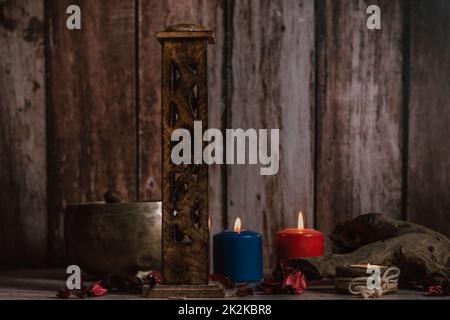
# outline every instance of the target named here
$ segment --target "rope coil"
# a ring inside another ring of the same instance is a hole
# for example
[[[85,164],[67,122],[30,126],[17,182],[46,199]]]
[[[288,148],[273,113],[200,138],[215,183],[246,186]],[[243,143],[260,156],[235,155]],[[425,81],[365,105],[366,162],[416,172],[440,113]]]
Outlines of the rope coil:
[[[351,278],[353,279],[344,279],[342,278],[338,280],[346,280],[350,281],[348,286],[348,290],[351,294],[356,295],[361,295],[364,299],[373,298],[378,298],[394,289],[398,288],[398,280],[400,273],[400,269],[396,267],[390,267],[385,271],[381,277],[380,282],[380,286],[377,288],[370,289],[367,284],[368,279],[374,276]]]
[[[369,279],[373,279],[374,275],[370,275],[366,277],[348,278],[336,278],[335,280],[336,286],[348,290],[345,290],[354,295],[360,295],[365,299],[374,298],[378,298],[387,293],[397,290],[398,286],[398,279],[400,275],[400,269],[396,267],[389,267],[383,274],[380,278],[380,282],[379,286],[372,289],[368,287],[367,283]]]

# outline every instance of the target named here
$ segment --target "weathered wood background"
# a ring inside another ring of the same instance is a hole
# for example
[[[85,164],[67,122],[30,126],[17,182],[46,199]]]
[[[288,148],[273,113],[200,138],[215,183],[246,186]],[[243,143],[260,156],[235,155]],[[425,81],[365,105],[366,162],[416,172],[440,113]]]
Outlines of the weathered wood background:
[[[209,49],[209,126],[219,128],[280,128],[280,170],[277,176],[259,176],[259,166],[210,166],[210,208],[212,233],[232,225],[236,217],[241,217],[245,227],[262,233],[264,238],[265,269],[269,270],[274,264],[274,236],[279,229],[296,225],[297,211],[304,210],[308,226],[329,233],[336,223],[363,213],[376,211],[423,224],[450,236],[450,127],[450,3],[446,0],[374,0],[327,1],[323,0],[107,0],[0,0],[0,242],[0,267],[57,264],[64,262],[63,213],[66,203],[100,200],[105,190],[115,187],[129,200],[161,200],[160,47],[154,34],[172,24],[185,22],[204,24],[216,32],[217,43]],[[82,8],[82,31],[69,31],[66,27],[66,7],[75,3]],[[369,4],[379,4],[382,15],[382,30],[367,30],[366,10]]]

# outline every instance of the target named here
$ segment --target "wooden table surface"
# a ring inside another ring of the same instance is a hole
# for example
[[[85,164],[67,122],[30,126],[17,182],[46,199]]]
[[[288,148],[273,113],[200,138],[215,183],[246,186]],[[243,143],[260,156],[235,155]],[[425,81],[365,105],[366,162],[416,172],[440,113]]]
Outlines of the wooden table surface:
[[[37,299],[56,299],[56,291],[64,288],[66,276],[65,271],[61,269],[35,269],[33,270],[22,270],[4,271],[0,272],[0,300]],[[299,295],[269,295],[257,294],[243,298],[231,297],[225,299],[230,300],[243,299],[252,300],[319,300],[323,299],[332,300],[346,300],[350,299],[361,300],[361,297],[341,294],[336,293],[332,285],[317,285],[315,286],[309,286],[303,294]],[[450,300],[450,297],[427,297],[423,292],[408,290],[401,290],[394,294],[385,295],[379,299],[393,300],[426,299]],[[104,300],[132,300],[148,299],[143,298],[138,295],[111,293],[105,296],[89,299]]]

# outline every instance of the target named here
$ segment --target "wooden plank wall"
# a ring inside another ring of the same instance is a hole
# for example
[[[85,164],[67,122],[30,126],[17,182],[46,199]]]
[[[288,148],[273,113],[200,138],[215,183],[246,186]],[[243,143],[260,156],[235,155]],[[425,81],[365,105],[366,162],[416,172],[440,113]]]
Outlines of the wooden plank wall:
[[[48,134],[48,199],[51,257],[61,257],[64,251],[63,232],[64,206],[72,202],[100,201],[107,189],[117,189],[125,199],[135,200],[136,196],[136,116],[134,104],[134,5],[133,1],[111,0],[107,1],[69,0],[48,1],[49,33],[49,93],[47,126]],[[79,5],[82,10],[82,30],[67,30],[66,25],[66,8],[72,4]]]
[[[450,1],[433,0],[431,1],[412,1],[411,6],[410,69],[409,147],[408,158],[407,213],[410,220],[433,228],[449,236],[450,234],[450,96]]]
[[[313,226],[313,107],[314,98],[313,83],[314,57],[314,3],[310,1],[287,1],[251,0],[249,1],[235,1],[232,7],[232,21],[233,33],[231,53],[231,78],[232,88],[228,113],[228,128],[257,128],[280,129],[280,169],[277,175],[269,176],[260,176],[260,165],[228,165],[227,194],[228,227],[232,229],[236,217],[240,217],[244,228],[257,231],[264,234],[264,243],[265,269],[269,271],[275,260],[274,250],[276,233],[282,228],[297,226],[298,210],[303,210],[309,226]]]
[[[47,219],[46,202],[47,198],[46,181],[46,155],[45,80],[44,11],[43,0],[22,0],[20,1],[0,1],[0,8],[0,204],[0,266],[4,267],[28,264],[39,265],[44,264],[47,248]]]
[[[361,1],[321,1],[319,14],[323,14],[318,46],[319,71],[317,77],[318,92],[316,140],[317,146],[316,225],[327,233],[331,232],[335,224],[352,218],[362,213],[375,212],[383,212],[392,217],[401,218],[402,158],[402,42],[403,34],[402,3],[398,1]],[[366,8],[372,4],[379,4],[382,14],[382,30],[369,30],[366,26]]]
[[[450,235],[450,220],[445,217],[450,204],[446,193],[450,184],[448,130],[448,80],[450,76],[448,19],[450,12],[447,0],[418,1],[358,0],[350,1],[298,0],[127,0],[92,1],[84,0],[9,0],[0,2],[0,187],[0,267],[41,263],[45,261],[47,246],[55,264],[63,261],[63,208],[67,203],[100,200],[107,189],[116,187],[126,199],[157,200],[161,199],[160,112],[160,46],[153,33],[175,23],[201,23],[216,31],[217,43],[209,48],[209,76],[210,128],[280,128],[280,170],[277,176],[260,176],[258,166],[214,166],[210,168],[210,210],[213,234],[225,227],[231,227],[237,215],[243,219],[244,227],[263,233],[266,272],[274,263],[274,235],[280,228],[296,225],[297,211],[304,210],[308,224],[329,234],[335,223],[369,211],[381,211],[393,217],[411,219]],[[69,31],[65,26],[68,4],[78,4],[82,9],[82,31]],[[365,10],[369,4],[379,4],[382,11],[382,30],[367,30]]]

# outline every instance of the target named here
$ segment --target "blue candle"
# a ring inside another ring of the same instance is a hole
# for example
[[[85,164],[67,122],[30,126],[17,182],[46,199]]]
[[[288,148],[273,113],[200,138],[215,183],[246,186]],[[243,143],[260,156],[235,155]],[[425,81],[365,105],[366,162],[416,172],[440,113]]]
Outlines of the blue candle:
[[[214,273],[224,275],[236,282],[252,282],[259,281],[263,278],[262,253],[262,239],[261,234],[251,231],[244,230],[240,231],[240,225],[237,231],[226,230],[214,235],[213,240]]]

